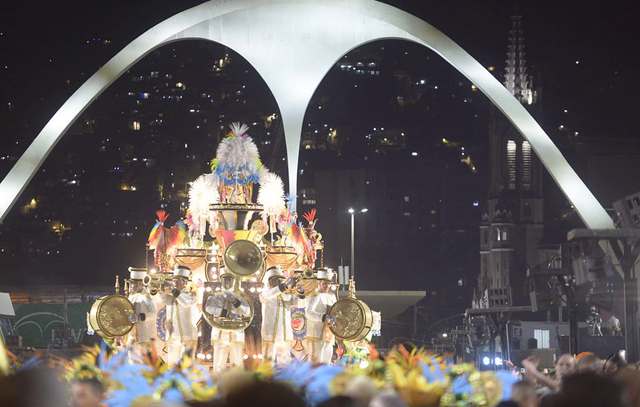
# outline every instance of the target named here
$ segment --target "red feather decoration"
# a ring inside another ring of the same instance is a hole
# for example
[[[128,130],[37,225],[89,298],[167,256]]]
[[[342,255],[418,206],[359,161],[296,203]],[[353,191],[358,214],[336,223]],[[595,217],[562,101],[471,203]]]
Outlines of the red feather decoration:
[[[156,215],[159,222],[163,223],[168,219],[169,215],[164,209],[160,209],[156,211]]]
[[[303,218],[307,221],[309,225],[313,224],[313,223],[316,218],[317,210],[316,208],[313,208],[309,211],[304,213]]]

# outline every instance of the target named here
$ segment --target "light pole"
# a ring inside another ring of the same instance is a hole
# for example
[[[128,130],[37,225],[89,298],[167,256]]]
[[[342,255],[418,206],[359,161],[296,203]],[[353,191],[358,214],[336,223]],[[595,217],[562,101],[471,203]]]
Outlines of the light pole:
[[[355,279],[355,243],[354,245],[355,240],[354,233],[355,235],[355,230],[354,226],[355,222],[354,220],[356,211],[352,207],[347,210],[351,217],[351,274],[351,278]],[[358,212],[363,214],[369,211],[367,208],[363,208]]]

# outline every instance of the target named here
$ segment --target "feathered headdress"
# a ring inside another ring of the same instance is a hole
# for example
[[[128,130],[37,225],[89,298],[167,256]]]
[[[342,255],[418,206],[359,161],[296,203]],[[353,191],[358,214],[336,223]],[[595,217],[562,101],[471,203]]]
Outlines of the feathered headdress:
[[[217,149],[216,153],[216,157],[211,163],[211,169],[220,179],[225,185],[239,184],[244,185],[258,182],[262,165],[257,147],[251,138],[247,135],[248,125],[233,122],[230,126],[231,132],[227,137],[222,140]]]

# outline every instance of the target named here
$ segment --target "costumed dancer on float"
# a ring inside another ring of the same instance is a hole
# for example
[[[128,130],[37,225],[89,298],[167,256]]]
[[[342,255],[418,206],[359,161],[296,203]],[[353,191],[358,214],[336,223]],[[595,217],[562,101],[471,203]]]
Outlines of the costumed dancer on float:
[[[145,280],[149,278],[147,271],[137,269],[129,268],[130,273],[129,288],[129,294],[128,298],[133,305],[135,312],[131,320],[134,324],[134,328],[129,334],[129,345],[133,345],[141,355],[153,341],[157,339],[156,318],[156,308],[152,298],[145,284]]]
[[[186,289],[192,271],[187,267],[183,266],[179,266],[173,271],[175,285],[170,295],[165,295],[166,307],[166,331],[168,336],[167,345],[167,363],[172,366],[178,363],[187,349],[195,352],[198,337],[197,326],[197,322],[200,317],[196,297],[194,293]]]
[[[322,363],[327,364],[331,363],[335,342],[335,337],[329,328],[330,320],[328,312],[332,305],[336,303],[337,299],[335,294],[331,292],[330,288],[333,275],[333,271],[329,269],[320,269],[317,271],[318,287],[318,291],[316,295],[310,298],[307,308],[307,339],[311,347],[311,361],[314,363]]]
[[[245,338],[244,329],[221,329],[212,325],[211,336],[211,341],[213,348],[213,370],[217,373],[221,372],[227,365],[227,359],[230,365],[235,366],[242,366],[245,342]],[[207,312],[215,317],[235,319],[250,317],[251,313],[250,306],[235,294],[233,290],[235,280],[233,274],[225,273],[220,276],[222,286],[223,304],[218,303],[215,296],[210,296],[207,301],[205,308]]]
[[[262,321],[261,330],[262,348],[264,357],[278,363],[288,363],[291,359],[291,342],[293,338],[290,309],[292,302],[292,295],[286,292],[295,286],[295,280],[290,278],[285,281],[285,277],[281,269],[277,267],[272,267],[267,270],[263,279],[264,288],[259,297],[262,305]]]

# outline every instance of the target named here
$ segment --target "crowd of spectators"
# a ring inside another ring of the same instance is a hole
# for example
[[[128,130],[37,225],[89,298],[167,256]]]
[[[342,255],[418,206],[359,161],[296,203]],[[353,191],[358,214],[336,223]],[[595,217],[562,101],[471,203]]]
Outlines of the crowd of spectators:
[[[510,400],[502,401],[497,407],[640,407],[640,371],[636,365],[627,365],[622,358],[616,356],[603,360],[590,353],[583,353],[576,357],[566,354],[560,356],[550,372],[540,369],[538,360],[534,357],[524,359],[521,367],[509,366],[523,378],[513,385]],[[86,380],[72,381],[68,386],[44,367],[24,371],[0,381],[0,406],[46,406],[103,407],[104,389],[98,380]],[[216,400],[204,403],[172,404],[161,401],[148,400],[137,407],[203,407],[207,406],[224,407],[265,407],[269,406],[288,407],[307,407],[305,400],[294,388],[283,383],[265,380],[249,380],[227,388]],[[360,390],[351,394],[333,397],[314,407],[409,407],[394,391],[368,392]]]

